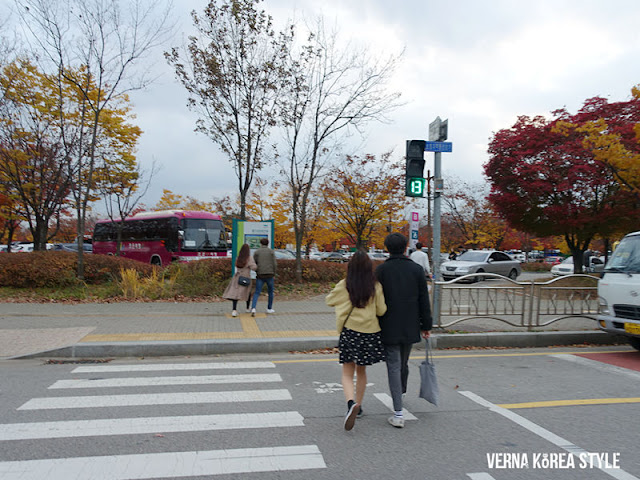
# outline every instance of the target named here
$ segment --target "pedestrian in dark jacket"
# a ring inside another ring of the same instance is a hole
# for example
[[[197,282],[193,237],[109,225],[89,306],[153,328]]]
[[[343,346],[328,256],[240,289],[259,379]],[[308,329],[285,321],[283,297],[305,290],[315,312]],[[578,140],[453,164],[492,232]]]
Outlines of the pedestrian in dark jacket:
[[[394,415],[389,418],[389,424],[401,429],[404,425],[402,398],[407,389],[408,372],[408,361],[413,344],[429,337],[432,326],[432,319],[427,284],[423,268],[404,255],[408,243],[406,237],[398,233],[392,233],[386,237],[384,244],[391,257],[376,268],[376,275],[383,288],[387,311],[380,319],[382,341],[386,350],[389,387],[393,402]]]
[[[257,303],[264,284],[266,284],[268,289],[268,300],[267,313],[271,314],[276,312],[273,310],[274,292],[274,279],[276,272],[277,265],[274,251],[268,247],[269,241],[267,238],[260,238],[261,247],[254,252],[254,260],[257,265],[256,276],[256,287],[252,302],[251,314],[255,317]]]

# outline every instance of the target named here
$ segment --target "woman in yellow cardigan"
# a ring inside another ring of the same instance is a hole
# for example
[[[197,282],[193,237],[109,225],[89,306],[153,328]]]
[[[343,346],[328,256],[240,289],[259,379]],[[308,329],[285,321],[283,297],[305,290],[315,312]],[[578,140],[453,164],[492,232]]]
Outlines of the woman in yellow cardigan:
[[[327,305],[335,307],[340,351],[339,361],[342,365],[342,384],[347,404],[347,414],[344,421],[344,428],[349,431],[353,428],[357,416],[361,416],[362,412],[361,406],[367,382],[366,366],[385,360],[385,351],[381,339],[378,317],[384,314],[387,310],[381,285],[377,281],[374,274],[372,262],[367,253],[359,250],[352,257],[348,265],[346,279],[340,280],[326,299]],[[355,397],[354,396],[354,372],[356,376]]]

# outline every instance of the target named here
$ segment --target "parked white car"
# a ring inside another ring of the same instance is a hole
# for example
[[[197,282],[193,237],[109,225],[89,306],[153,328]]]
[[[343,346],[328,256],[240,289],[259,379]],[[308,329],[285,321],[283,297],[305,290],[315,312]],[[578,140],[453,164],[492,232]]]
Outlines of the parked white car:
[[[551,271],[551,275],[556,276],[569,275],[574,273],[574,268],[573,257],[571,256],[565,259],[560,263],[552,266]],[[603,260],[598,257],[592,256],[589,260],[589,266],[585,267],[585,273],[598,273],[602,272],[604,268],[604,264]]]

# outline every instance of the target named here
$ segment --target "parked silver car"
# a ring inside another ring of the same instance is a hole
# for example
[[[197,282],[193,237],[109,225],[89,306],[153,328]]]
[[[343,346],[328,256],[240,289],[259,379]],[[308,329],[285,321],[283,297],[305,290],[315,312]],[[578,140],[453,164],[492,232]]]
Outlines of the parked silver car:
[[[510,256],[503,252],[492,250],[468,250],[456,258],[456,260],[448,261],[442,264],[440,270],[442,276],[444,280],[451,280],[466,275],[476,273],[495,273],[509,278],[515,280],[521,273],[521,269],[520,262],[511,258]],[[471,279],[471,281],[478,281],[484,279],[480,275]]]

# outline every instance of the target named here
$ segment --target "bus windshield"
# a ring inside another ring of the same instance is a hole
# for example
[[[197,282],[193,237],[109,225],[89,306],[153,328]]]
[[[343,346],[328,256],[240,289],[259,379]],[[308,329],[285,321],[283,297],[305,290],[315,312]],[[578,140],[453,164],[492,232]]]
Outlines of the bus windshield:
[[[182,250],[187,251],[191,250],[198,251],[212,251],[227,250],[227,245],[224,228],[221,220],[185,218],[181,222],[181,227],[183,240],[182,243]]]
[[[640,273],[640,235],[632,235],[624,238],[620,243],[613,253],[604,270],[606,272],[618,272],[631,274],[634,273]]]

